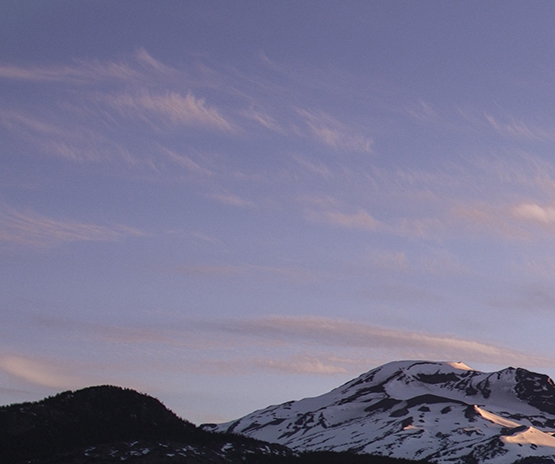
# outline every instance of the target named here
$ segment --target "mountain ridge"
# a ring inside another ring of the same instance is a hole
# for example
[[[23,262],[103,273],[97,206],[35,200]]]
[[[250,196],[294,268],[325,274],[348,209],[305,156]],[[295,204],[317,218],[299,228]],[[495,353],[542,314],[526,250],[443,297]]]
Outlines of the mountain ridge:
[[[8,464],[160,464],[411,464],[411,462],[378,457],[355,455],[351,453],[296,453],[284,446],[237,435],[208,432],[177,416],[156,399],[133,390],[114,386],[102,385],[74,391],[66,391],[39,401],[0,406],[0,463]]]
[[[226,431],[285,445],[297,451],[344,451],[375,454],[401,458],[426,459],[439,464],[470,462],[487,462],[493,464],[510,464],[532,458],[539,462],[555,462],[555,385],[549,377],[520,368],[509,367],[496,372],[486,373],[474,370],[463,363],[416,361],[396,361],[373,369],[323,395],[267,407],[225,424],[203,426],[206,430]]]
[[[479,372],[462,363],[422,361],[393,361],[368,371],[323,395],[270,406],[224,424],[205,424],[199,427],[177,416],[156,399],[130,389],[106,385],[64,392],[34,403],[22,403],[0,407],[0,462],[7,464],[112,464],[116,462],[131,464],[386,464],[413,463],[418,460],[438,464],[555,464],[555,383],[546,375],[511,367],[495,372]]]

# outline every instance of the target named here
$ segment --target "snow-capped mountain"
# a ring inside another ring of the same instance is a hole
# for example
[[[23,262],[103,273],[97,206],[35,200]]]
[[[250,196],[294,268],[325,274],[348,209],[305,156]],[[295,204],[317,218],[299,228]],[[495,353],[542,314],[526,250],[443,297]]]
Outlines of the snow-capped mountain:
[[[322,396],[284,403],[254,412],[238,420],[223,424],[205,426],[206,429],[245,435],[270,442],[282,444],[299,451],[329,450],[376,454],[409,459],[424,459],[443,464],[452,463],[467,463],[510,464],[521,461],[528,463],[555,463],[555,385],[549,377],[519,368],[508,368],[494,373],[485,373],[474,370],[462,363],[444,363],[420,361],[401,361],[387,364],[372,370]]]

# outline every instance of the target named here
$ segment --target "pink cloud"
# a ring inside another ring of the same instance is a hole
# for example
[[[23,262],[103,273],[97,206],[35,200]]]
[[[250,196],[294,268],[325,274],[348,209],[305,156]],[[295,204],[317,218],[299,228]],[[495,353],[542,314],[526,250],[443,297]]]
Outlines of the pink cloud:
[[[65,242],[92,241],[114,241],[133,236],[145,236],[144,232],[134,228],[122,225],[105,226],[68,220],[58,220],[32,212],[18,212],[6,207],[0,214],[0,240],[26,245],[39,246],[51,246]]]

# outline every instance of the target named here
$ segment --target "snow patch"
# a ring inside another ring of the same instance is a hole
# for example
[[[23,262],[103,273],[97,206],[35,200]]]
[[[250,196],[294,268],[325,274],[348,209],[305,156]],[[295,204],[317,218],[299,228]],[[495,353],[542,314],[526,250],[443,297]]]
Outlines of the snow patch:
[[[462,362],[447,362],[446,364],[456,369],[468,371],[474,370],[466,364]]]
[[[555,437],[547,433],[541,431],[532,427],[530,427],[525,430],[519,433],[512,435],[508,436],[504,436],[500,439],[506,443],[527,444],[545,447],[550,447],[555,448]]]
[[[484,418],[496,424],[504,427],[513,428],[521,426],[521,424],[504,418],[495,414],[489,412],[477,406],[474,406],[475,411],[476,411]]]

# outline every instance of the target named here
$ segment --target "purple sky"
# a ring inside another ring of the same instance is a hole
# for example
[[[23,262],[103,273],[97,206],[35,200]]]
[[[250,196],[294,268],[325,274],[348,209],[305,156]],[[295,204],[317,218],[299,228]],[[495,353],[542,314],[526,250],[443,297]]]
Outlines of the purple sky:
[[[33,400],[64,390],[99,384],[118,384],[154,395],[181,416],[196,423],[230,420],[271,404],[321,394],[371,368],[398,358],[461,361],[482,371],[520,366],[554,376],[555,236],[555,50],[555,3],[535,1],[284,1],[3,0],[0,13],[0,404]]]

